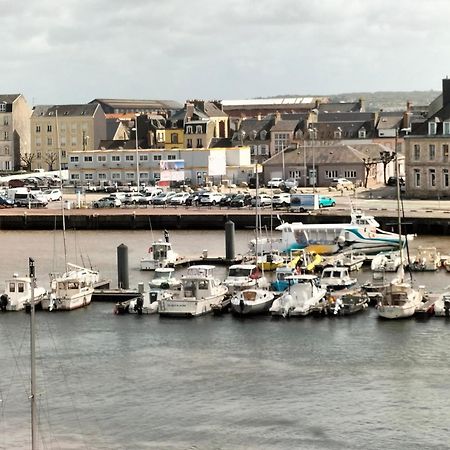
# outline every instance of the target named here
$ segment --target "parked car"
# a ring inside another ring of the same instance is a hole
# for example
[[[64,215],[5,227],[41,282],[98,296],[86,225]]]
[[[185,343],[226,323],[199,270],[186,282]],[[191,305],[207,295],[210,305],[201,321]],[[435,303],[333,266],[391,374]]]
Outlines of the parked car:
[[[5,196],[0,196],[0,207],[3,208],[10,207],[14,207],[14,201],[11,199]]]
[[[396,176],[393,176],[389,177],[386,184],[389,186],[396,186],[397,184],[397,178]],[[399,179],[399,183],[401,186],[405,184],[405,180],[401,177]]]
[[[57,201],[61,200],[62,196],[62,191],[59,189],[48,189],[44,191],[43,190],[43,195],[44,195],[48,202],[53,201]]]
[[[242,193],[238,194],[231,200],[230,205],[232,207],[242,207],[251,205],[252,199],[252,194]]]
[[[290,191],[290,190],[298,187],[298,180],[294,178],[289,178],[287,179],[281,183],[280,188],[284,189],[286,191]]]
[[[186,201],[190,194],[186,192],[179,192],[172,196],[169,201],[169,204],[174,205],[184,205]]]
[[[230,206],[230,204],[234,197],[240,194],[227,194],[223,196],[219,203],[220,206]]]
[[[281,193],[273,196],[272,200],[273,208],[287,207],[290,205],[291,201],[291,195],[288,193]]]
[[[208,192],[201,195],[199,201],[200,206],[209,206],[207,205],[214,206],[218,204],[219,204],[224,195],[220,193],[212,192]]]
[[[334,207],[336,204],[336,202],[334,198],[325,196],[319,196],[319,208],[328,207]]]
[[[145,190],[142,192],[142,196],[139,200],[139,204],[141,204],[148,205],[153,203],[153,199],[164,191],[160,188],[154,188],[151,190]]]
[[[131,192],[133,193],[127,193],[123,199],[121,200],[123,205],[129,205],[144,204],[148,203],[146,198],[144,194],[139,193],[135,192]]]
[[[168,204],[171,197],[175,195],[175,192],[169,191],[165,192],[160,193],[152,199],[152,204],[158,206],[164,205]]]
[[[272,199],[269,195],[265,194],[260,194],[260,195],[253,197],[251,203],[252,206],[257,206],[255,205],[262,206],[271,206],[272,204]]]
[[[110,208],[119,207],[123,204],[122,203],[120,199],[116,197],[104,197],[97,200],[92,203],[93,208]]]
[[[30,193],[31,194],[23,194],[19,193],[15,195],[14,200],[15,205],[19,207],[46,207],[47,203],[45,199],[43,198],[38,198],[34,195]]]
[[[185,205],[188,206],[198,206],[199,204],[200,198],[204,193],[204,191],[197,191],[192,193],[191,193],[187,199],[186,198]]]
[[[280,188],[284,181],[283,179],[278,177],[273,177],[275,178],[271,178],[267,183],[267,187],[272,188]]]
[[[330,186],[331,188],[335,188],[339,190],[342,189],[354,189],[354,185],[353,182],[345,178],[335,178],[331,180]]]

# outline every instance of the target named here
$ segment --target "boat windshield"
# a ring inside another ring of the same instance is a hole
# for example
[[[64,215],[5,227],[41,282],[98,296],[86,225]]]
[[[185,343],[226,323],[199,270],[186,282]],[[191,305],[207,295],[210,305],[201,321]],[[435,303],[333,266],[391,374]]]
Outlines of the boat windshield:
[[[249,277],[250,275],[250,270],[247,268],[230,268],[229,271],[229,276],[232,277]]]

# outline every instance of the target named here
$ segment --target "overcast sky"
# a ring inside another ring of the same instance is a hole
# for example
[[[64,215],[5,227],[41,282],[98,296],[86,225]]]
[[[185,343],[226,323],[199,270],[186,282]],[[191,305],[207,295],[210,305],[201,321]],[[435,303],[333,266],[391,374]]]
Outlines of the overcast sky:
[[[182,101],[188,98],[219,99],[237,99],[286,94],[321,95],[360,91],[439,90],[442,78],[450,73],[450,29],[448,22],[450,3],[446,0],[272,0],[133,0],[1,0],[1,94],[23,93],[30,104],[84,103],[96,98],[172,99]]]

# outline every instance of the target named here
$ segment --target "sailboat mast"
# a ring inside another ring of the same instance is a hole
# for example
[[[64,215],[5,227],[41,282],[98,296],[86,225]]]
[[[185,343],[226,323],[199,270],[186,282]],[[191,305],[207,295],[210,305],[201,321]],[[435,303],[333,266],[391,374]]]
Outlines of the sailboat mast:
[[[258,196],[259,184],[258,169],[258,165],[256,164],[256,179],[255,200],[255,216],[256,214],[255,221],[256,219],[255,230],[256,235],[255,244],[255,257],[256,265],[258,265],[258,241],[259,235],[258,231],[259,227],[259,219],[258,208],[259,210],[258,204],[259,200]]]
[[[31,391],[30,395],[31,405],[31,426],[32,450],[37,449],[37,419],[36,396],[36,388],[35,347],[35,306],[34,295],[35,273],[35,266],[33,258],[29,258],[29,275],[31,282],[30,286],[31,288],[30,313],[30,355],[31,361],[30,365],[31,371]]]
[[[403,281],[404,277],[403,254],[402,230],[401,216],[401,212],[400,195],[401,195],[400,188],[400,174],[398,157],[398,153],[396,153],[395,158],[395,170],[397,177],[396,187],[397,195],[397,213],[398,225],[399,247],[399,254],[401,263],[400,266],[400,274],[399,278]]]
[[[58,110],[56,108],[55,114],[57,139],[56,139],[58,150],[59,173],[61,196],[60,204],[61,208],[62,224],[63,237],[64,257],[64,267],[66,271],[67,265],[67,252],[66,245],[65,224],[64,203],[62,194],[63,190],[62,169],[62,155],[59,136]]]

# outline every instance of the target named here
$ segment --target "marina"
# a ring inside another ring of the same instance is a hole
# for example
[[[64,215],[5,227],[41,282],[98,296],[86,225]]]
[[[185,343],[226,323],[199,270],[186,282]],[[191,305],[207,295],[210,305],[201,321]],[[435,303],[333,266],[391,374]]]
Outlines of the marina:
[[[436,422],[449,413],[444,384],[430,382],[435,372],[448,373],[444,344],[450,337],[450,331],[442,301],[442,317],[396,321],[379,320],[375,307],[336,320],[311,318],[280,320],[269,315],[246,317],[210,314],[189,320],[140,314],[113,315],[114,302],[95,301],[95,295],[91,304],[79,310],[54,314],[37,311],[39,408],[39,440],[49,448],[181,448],[193,445],[207,449],[215,442],[223,449],[258,449],[268,445],[264,430],[270,430],[270,448],[377,448],[398,440],[412,448],[444,447],[447,439],[434,431]],[[0,313],[3,364],[0,369],[1,410],[0,447],[22,449],[29,441],[28,395],[25,388],[28,358],[22,347],[27,340],[27,313]],[[86,254],[86,249],[98,249],[88,254],[93,265],[100,268],[102,276],[111,280],[111,290],[117,286],[116,248],[124,242],[128,247],[130,291],[137,292],[140,282],[147,287],[154,274],[140,271],[139,263],[143,249],[151,240],[150,231],[108,231],[101,234],[91,231],[67,232],[68,246]],[[31,255],[35,255],[38,284],[45,284],[54,263],[54,257],[43,249],[52,247],[54,237],[51,231],[21,232],[0,231],[5,251],[24,244]],[[171,230],[171,241],[177,252],[188,257],[198,257],[200,235],[209,255],[225,255],[224,231],[206,230],[202,232]],[[416,283],[444,290],[450,283],[450,274],[443,268],[435,272],[414,272]],[[25,256],[12,251],[8,265],[0,265],[2,279],[10,278],[10,267],[26,268]],[[249,230],[236,232],[236,254],[244,253],[254,233]],[[432,245],[434,238],[422,236],[412,242],[413,249]],[[398,414],[406,402],[415,423],[405,423]],[[360,284],[371,279],[371,271],[366,266],[355,274]],[[450,254],[450,239],[439,240],[441,254]],[[217,276],[223,280],[227,277],[227,266],[216,265]],[[177,279],[188,270],[181,267],[175,270]],[[343,411],[339,428],[335,427],[336,415]],[[323,384],[334,387],[324,395]],[[318,380],[305,387],[304,379]],[[359,399],[358,405],[352,400],[356,394]],[[69,258],[76,262],[74,250]]]

